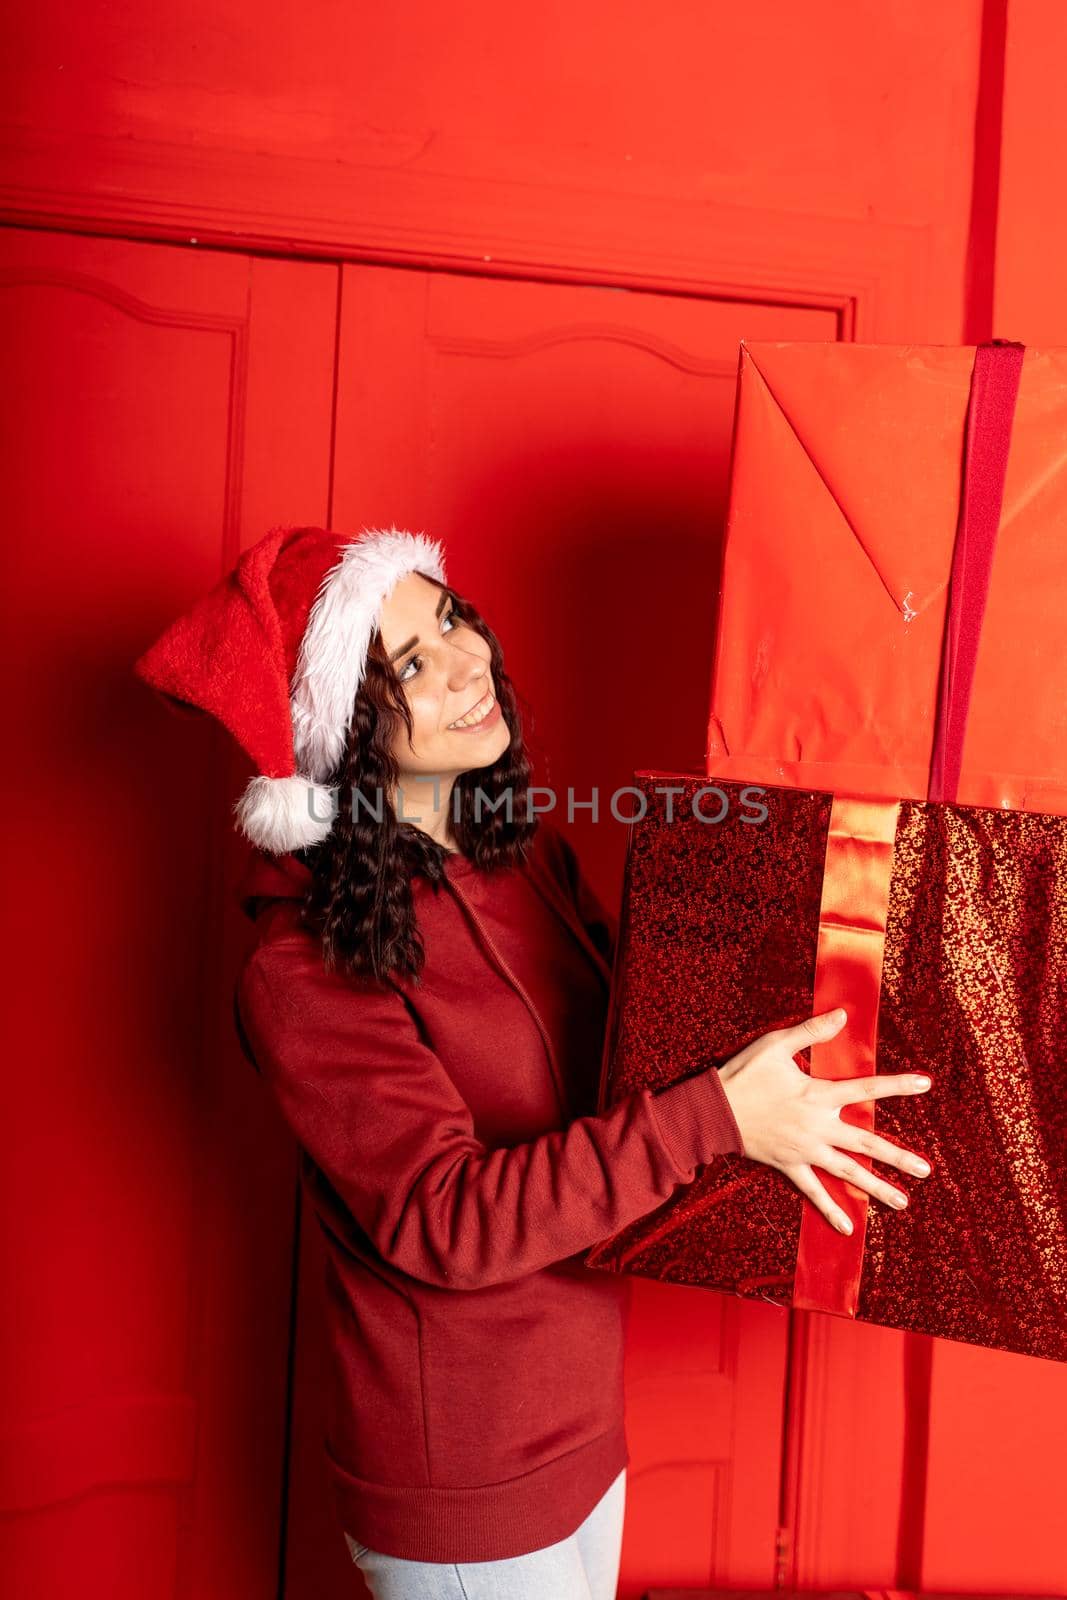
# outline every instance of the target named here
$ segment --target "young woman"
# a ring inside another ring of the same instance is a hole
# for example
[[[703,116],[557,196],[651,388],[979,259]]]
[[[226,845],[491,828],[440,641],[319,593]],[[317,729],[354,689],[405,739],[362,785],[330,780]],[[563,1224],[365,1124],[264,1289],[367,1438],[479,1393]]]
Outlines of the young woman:
[[[716,1156],[729,1150],[780,1168],[835,1226],[843,1217],[813,1172],[815,1164],[890,1202],[895,1187],[854,1160],[858,1153],[918,1173],[917,1157],[841,1120],[842,1105],[928,1086],[910,1074],[827,1083],[805,1074],[793,1054],[841,1029],[842,1012],[762,1035],[734,1057],[657,1092],[643,1090],[598,1114],[596,1092],[616,931],[560,829],[527,809],[529,770],[517,701],[496,637],[471,604],[447,585],[439,545],[396,529],[349,538],[306,529],[276,530],[137,664],[142,677],[171,698],[212,711],[236,734],[260,769],[236,807],[241,827],[257,845],[241,895],[258,937],[237,981],[236,1014],[244,1048],[268,1082],[302,1150],[302,1175],[325,1238],[332,1388],[325,1456],[349,1552],[379,1600],[612,1599],[617,1585],[627,1463],[621,1382],[626,1279],[582,1267],[584,1251],[666,1200]]]

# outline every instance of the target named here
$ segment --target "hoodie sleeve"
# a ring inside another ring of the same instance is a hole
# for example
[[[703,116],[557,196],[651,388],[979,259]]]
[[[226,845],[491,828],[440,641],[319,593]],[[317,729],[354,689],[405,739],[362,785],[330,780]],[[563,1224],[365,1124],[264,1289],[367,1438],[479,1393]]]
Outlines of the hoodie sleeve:
[[[603,1113],[576,1118],[565,1128],[510,1147],[489,1147],[476,1137],[471,1112],[436,1053],[422,1041],[415,1019],[399,990],[367,978],[358,989],[325,970],[313,943],[291,940],[260,945],[245,962],[237,982],[236,1009],[244,1037],[297,1142],[319,1167],[381,1256],[414,1278],[445,1288],[474,1289],[520,1277],[588,1248],[665,1202],[701,1166],[723,1152],[743,1153],[742,1139],[715,1067],[659,1091],[637,1090]]]

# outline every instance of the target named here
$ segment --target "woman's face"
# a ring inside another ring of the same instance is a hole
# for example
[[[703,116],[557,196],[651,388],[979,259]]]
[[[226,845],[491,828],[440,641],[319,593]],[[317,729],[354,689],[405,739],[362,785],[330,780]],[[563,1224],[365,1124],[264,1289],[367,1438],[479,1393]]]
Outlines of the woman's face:
[[[455,777],[459,773],[492,765],[507,748],[511,734],[495,696],[488,641],[452,614],[450,594],[415,572],[400,580],[382,605],[380,626],[381,638],[406,695],[412,718],[411,746],[401,725],[393,751],[402,775]]]

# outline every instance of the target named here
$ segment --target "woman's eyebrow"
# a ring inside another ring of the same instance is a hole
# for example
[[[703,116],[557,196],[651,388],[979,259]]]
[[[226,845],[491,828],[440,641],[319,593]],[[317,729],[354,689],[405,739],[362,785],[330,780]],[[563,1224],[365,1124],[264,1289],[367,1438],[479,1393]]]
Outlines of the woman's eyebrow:
[[[393,662],[419,643],[418,637],[414,636],[390,655],[389,660]],[[441,592],[435,613],[435,617],[440,617],[441,612],[450,597],[450,592],[446,589]]]

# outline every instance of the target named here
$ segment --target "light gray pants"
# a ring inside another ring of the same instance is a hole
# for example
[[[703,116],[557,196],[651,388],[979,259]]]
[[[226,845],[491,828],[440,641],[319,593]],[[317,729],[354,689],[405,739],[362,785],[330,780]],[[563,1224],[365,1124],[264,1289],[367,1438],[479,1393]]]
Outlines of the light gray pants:
[[[616,1600],[625,1507],[626,1471],[625,1467],[575,1532],[558,1542],[518,1557],[473,1563],[424,1563],[374,1552],[344,1533],[349,1550],[375,1600]]]

